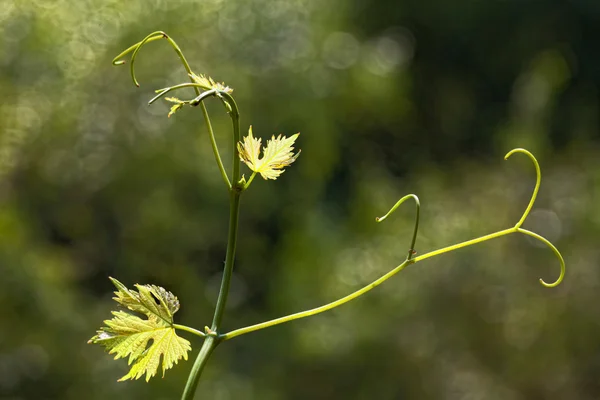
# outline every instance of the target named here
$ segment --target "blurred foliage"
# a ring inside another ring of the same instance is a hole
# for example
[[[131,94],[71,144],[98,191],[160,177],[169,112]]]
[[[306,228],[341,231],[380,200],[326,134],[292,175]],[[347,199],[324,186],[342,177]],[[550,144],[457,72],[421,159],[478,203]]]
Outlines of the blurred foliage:
[[[315,306],[347,294],[402,262],[412,227],[412,208],[381,225],[373,222],[403,194],[418,193],[424,207],[417,249],[420,253],[513,225],[522,213],[534,184],[534,173],[527,159],[501,160],[512,147],[527,147],[541,160],[543,179],[537,204],[525,225],[552,240],[564,254],[568,269],[564,284],[552,290],[541,287],[536,278],[554,281],[558,266],[551,252],[528,238],[514,235],[417,264],[369,294],[333,312],[241,337],[217,349],[202,379],[196,398],[227,399],[600,399],[600,249],[600,207],[599,111],[600,61],[598,50],[600,3],[592,0],[417,1],[311,0],[171,0],[4,0],[0,1],[0,245],[0,399],[179,398],[192,362],[181,363],[161,381],[117,383],[128,367],[85,342],[112,308],[110,274],[128,285],[154,283],[174,292],[182,302],[178,322],[200,328],[210,322],[225,251],[228,205],[199,112],[184,110],[167,120],[168,102],[146,106],[155,89],[186,80],[185,72],[168,44],[158,41],[143,48],[136,63],[141,89],[133,87],[126,67],[111,67],[111,58],[155,29],[165,30],[180,44],[195,72],[207,74],[234,87],[241,113],[242,132],[252,123],[256,137],[302,132],[297,144],[303,155],[277,183],[257,180],[242,201],[238,257],[225,327],[232,329]],[[226,160],[230,151],[230,123],[219,104],[212,104],[215,129]],[[195,351],[201,342],[190,336]]]

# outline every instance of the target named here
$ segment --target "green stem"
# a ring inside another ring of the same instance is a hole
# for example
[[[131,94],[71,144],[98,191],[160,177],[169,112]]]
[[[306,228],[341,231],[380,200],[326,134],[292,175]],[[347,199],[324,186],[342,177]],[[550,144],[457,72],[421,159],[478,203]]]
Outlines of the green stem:
[[[228,296],[233,269],[237,238],[238,219],[239,215],[240,192],[234,188],[230,190],[231,195],[230,204],[230,218],[228,244],[225,265],[219,294],[212,324],[211,331],[218,332],[224,313]],[[218,339],[210,335],[204,343],[198,355],[188,378],[184,392],[182,396],[182,400],[192,400],[203,368],[218,343]]]
[[[211,126],[208,114],[206,107],[202,101],[201,108],[204,118],[207,123],[207,127],[209,134],[211,145],[215,158],[217,164],[222,178],[228,189],[232,187],[226,172],[220,156],[215,137],[212,131],[212,126]]]
[[[371,290],[396,274],[414,261],[407,260],[383,276],[366,286],[342,298],[322,306],[268,321],[232,331],[221,336],[221,340],[228,340],[241,335],[287,322],[315,315],[329,310],[344,304],[354,299]]]
[[[219,294],[211,328],[211,331],[218,332],[222,321],[228,297],[234,262],[236,247],[239,211],[240,197],[240,193],[234,190],[231,191],[230,208],[230,218],[228,244],[226,255],[225,266],[223,272],[222,280]]]
[[[426,259],[431,257],[472,245],[496,238],[512,233],[517,232],[516,226],[511,228],[500,231],[471,240],[462,242],[457,244],[442,248],[422,255],[414,258],[413,260],[415,263]]]
[[[190,327],[183,325],[177,324],[173,324],[173,326],[176,330],[177,329],[189,332],[193,334],[204,338],[206,335],[205,333]]]
[[[549,284],[540,278],[540,282],[546,287],[555,287],[562,282],[565,274],[565,264],[562,256],[555,246],[542,236],[516,226],[511,228],[500,231],[494,233],[429,252],[413,259],[408,258],[401,264],[389,272],[368,285],[342,298],[322,306],[246,327],[229,332],[220,336],[221,340],[228,340],[241,335],[273,326],[294,320],[307,317],[324,312],[344,304],[360,296],[381,284],[402,270],[408,265],[442,254],[499,237],[518,232],[535,238],[550,247],[559,260],[561,267],[560,277],[554,282]]]
[[[208,336],[201,347],[199,354],[193,366],[182,396],[181,400],[192,400],[194,396],[201,374],[210,356],[218,344],[219,343],[218,339],[212,336]]]
[[[229,228],[228,243],[224,270],[220,290],[218,297],[212,324],[211,330],[218,333],[225,309],[230,287],[230,283],[232,276],[236,250],[240,200],[241,193],[243,188],[239,186],[240,164],[239,154],[237,144],[240,140],[239,117],[239,113],[237,105],[232,97],[226,93],[220,93],[226,97],[231,108],[230,114],[233,126],[233,136],[232,177],[233,185],[230,191],[230,205]]]
[[[425,259],[431,257],[461,248],[505,235],[512,233],[517,232],[517,228],[514,227],[478,238],[460,243],[427,253],[411,260],[407,259],[401,264],[392,270],[368,285],[342,298],[322,306],[268,321],[229,332],[220,337],[224,340],[228,340],[234,337],[294,320],[310,316],[324,312],[353,300],[376,287],[398,273],[408,265]]]
[[[213,322],[210,331],[214,332],[218,334],[225,310],[228,297],[235,259],[239,214],[240,198],[242,190],[239,180],[239,156],[237,148],[237,144],[240,135],[239,124],[239,112],[236,104],[233,98],[227,93],[219,93],[226,98],[231,109],[229,113],[233,124],[233,166],[232,179],[233,185],[230,189],[230,211],[228,241],[225,263],[221,285],[213,318]],[[189,376],[182,396],[182,400],[191,400],[194,396],[201,373],[214,349],[221,340],[219,337],[208,335],[195,361]]]

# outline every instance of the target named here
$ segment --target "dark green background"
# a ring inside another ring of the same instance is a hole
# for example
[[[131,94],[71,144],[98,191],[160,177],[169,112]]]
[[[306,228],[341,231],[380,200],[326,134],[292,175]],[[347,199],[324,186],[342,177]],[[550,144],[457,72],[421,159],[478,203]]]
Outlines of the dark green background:
[[[402,194],[417,193],[422,201],[422,224],[416,250],[421,253],[515,225],[525,207],[534,184],[533,166],[522,154],[503,162],[506,151],[524,146],[538,156],[544,174],[539,198],[525,226],[542,234],[559,246],[567,263],[566,281],[556,289],[544,289],[536,280],[554,281],[560,269],[551,251],[524,236],[513,235],[416,264],[360,299],[323,315],[243,336],[217,349],[201,381],[196,399],[600,399],[600,291],[599,248],[600,142],[600,2],[593,0],[384,1],[312,0],[181,1],[1,0],[0,7],[0,399],[178,399],[192,363],[181,362],[162,379],[117,383],[127,364],[86,343],[114,307],[108,275],[127,284],[154,283],[174,292],[183,304],[176,322],[201,328],[210,322],[225,251],[228,205],[199,109],[186,109],[167,120],[168,104],[145,105],[155,89],[186,81],[185,71],[166,42],[153,42],[142,50],[136,64],[141,88],[134,88],[127,67],[111,67],[111,58],[155,29],[163,29],[178,41],[196,73],[205,73],[233,87],[241,112],[242,132],[252,123],[256,137],[302,132],[297,143],[303,154],[276,182],[257,179],[242,200],[238,253],[226,331],[313,307],[350,293],[399,264],[405,256],[412,227],[412,206],[403,207],[385,224],[374,223]],[[230,123],[219,103],[209,104],[222,153],[230,165]],[[194,359],[201,342],[190,335]]]

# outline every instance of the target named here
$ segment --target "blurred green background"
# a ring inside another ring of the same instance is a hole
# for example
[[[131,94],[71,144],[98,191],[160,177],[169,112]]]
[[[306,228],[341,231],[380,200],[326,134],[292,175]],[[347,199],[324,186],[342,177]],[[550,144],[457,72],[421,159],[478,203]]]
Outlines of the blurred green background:
[[[127,369],[125,360],[114,361],[100,347],[85,344],[113,308],[111,275],[127,284],[154,283],[173,291],[183,304],[176,322],[201,328],[211,321],[226,245],[228,204],[199,110],[185,109],[168,120],[166,102],[146,106],[155,89],[188,80],[167,42],[153,42],[142,50],[136,64],[141,88],[134,88],[127,67],[111,67],[112,57],[156,29],[164,30],[178,42],[195,70],[232,86],[240,108],[243,134],[252,123],[255,136],[301,133],[298,143],[303,155],[276,182],[257,179],[242,201],[237,263],[225,327],[226,331],[320,305],[345,295],[385,273],[404,260],[412,227],[413,205],[404,206],[385,224],[373,222],[406,193],[419,194],[423,208],[417,248],[419,254],[514,225],[527,204],[535,179],[531,162],[521,154],[503,162],[506,151],[524,146],[538,156],[543,174],[540,196],[525,226],[549,238],[561,250],[567,263],[566,281],[556,289],[544,289],[537,280],[555,281],[560,268],[551,251],[525,236],[513,235],[415,264],[367,295],[330,313],[243,336],[218,348],[203,375],[196,399],[600,399],[600,247],[600,210],[595,201],[600,194],[600,52],[600,3],[594,0],[388,1],[346,0],[201,0],[0,0],[0,330],[0,399],[177,399],[193,362],[181,362],[161,380],[116,383]],[[215,100],[209,106],[224,158],[230,158],[230,121]],[[183,333],[193,343],[193,360],[202,341]]]

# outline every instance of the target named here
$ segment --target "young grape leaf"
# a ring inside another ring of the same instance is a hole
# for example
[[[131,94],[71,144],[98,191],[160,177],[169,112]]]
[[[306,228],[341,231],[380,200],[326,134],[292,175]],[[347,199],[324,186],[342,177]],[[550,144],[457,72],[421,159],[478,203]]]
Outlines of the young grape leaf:
[[[264,179],[276,179],[284,172],[283,168],[290,165],[296,160],[300,153],[293,154],[293,145],[300,133],[292,135],[290,138],[280,135],[276,139],[274,135],[267,143],[266,147],[263,147],[263,156],[259,159],[262,139],[253,137],[252,131],[252,127],[250,126],[248,135],[237,145],[241,161],[242,161],[253,171],[261,174]]]
[[[227,86],[223,83],[216,82],[211,78],[203,74],[197,75],[193,72],[189,74],[195,83],[199,84],[202,88],[206,90],[217,89],[226,92],[230,94],[233,92],[233,89]]]
[[[168,119],[169,118],[185,105],[188,102],[186,102],[174,97],[169,97],[164,100],[174,103],[175,103],[172,107],[171,105],[170,111],[168,115]]]
[[[146,381],[155,376],[162,359],[162,370],[163,374],[181,359],[187,360],[187,352],[191,350],[190,342],[176,335],[173,323],[173,315],[179,310],[179,302],[176,296],[161,287],[153,285],[135,285],[138,291],[129,290],[120,282],[114,278],[110,278],[117,290],[113,299],[131,311],[145,315],[147,320],[123,311],[112,312],[114,318],[104,321],[105,325],[87,342],[99,344],[105,347],[109,354],[115,354],[115,359],[129,357],[128,364],[133,364],[129,372],[118,381],[138,379],[146,374]],[[152,344],[148,345],[151,340]]]

